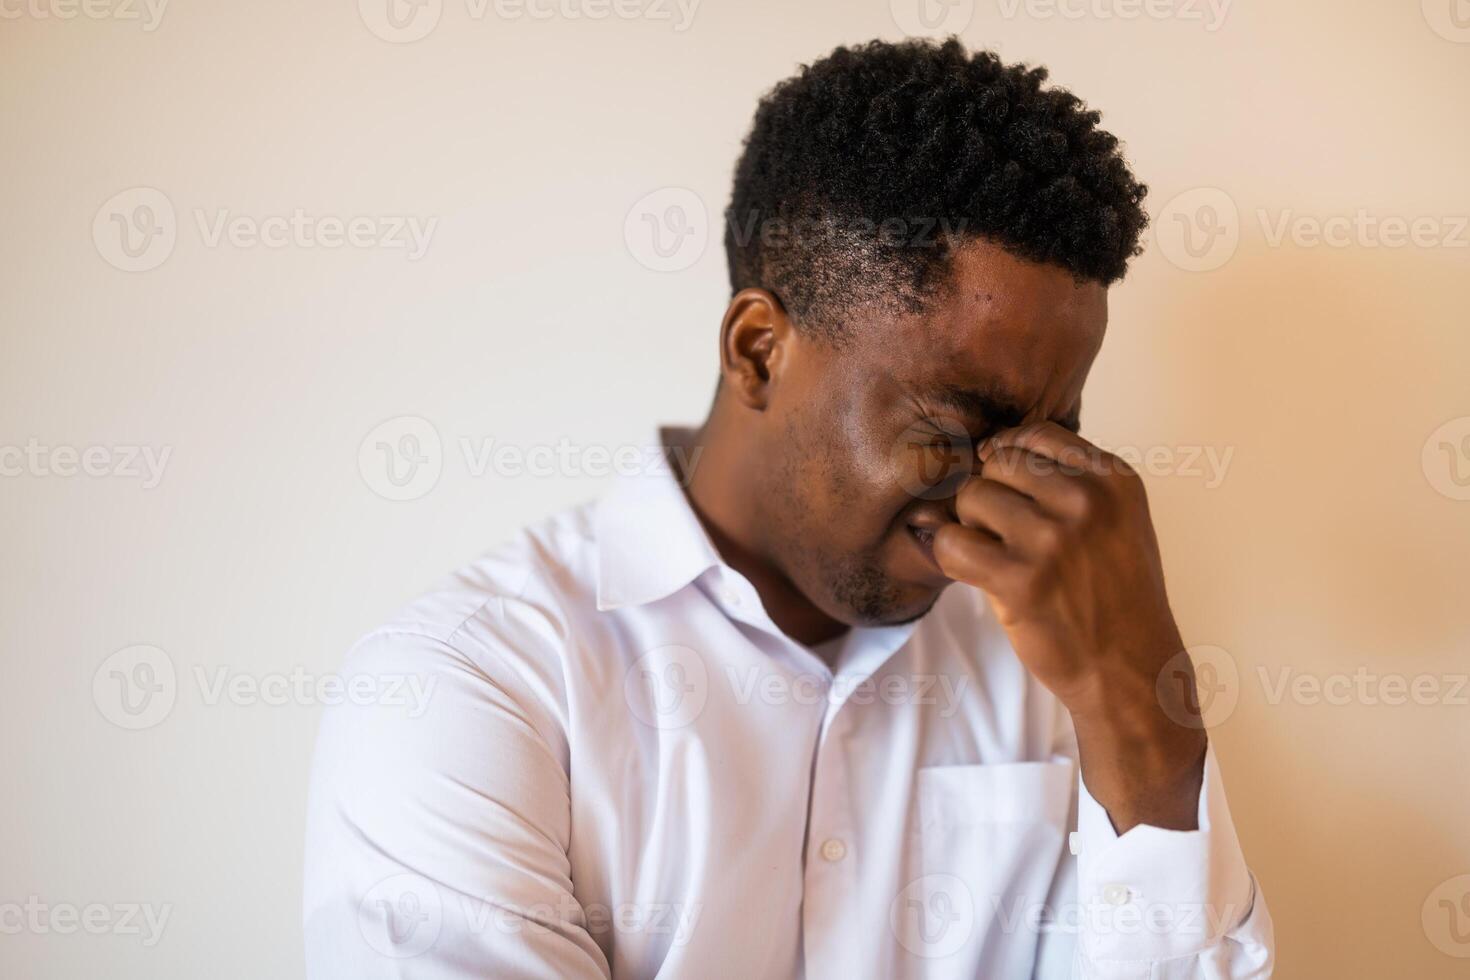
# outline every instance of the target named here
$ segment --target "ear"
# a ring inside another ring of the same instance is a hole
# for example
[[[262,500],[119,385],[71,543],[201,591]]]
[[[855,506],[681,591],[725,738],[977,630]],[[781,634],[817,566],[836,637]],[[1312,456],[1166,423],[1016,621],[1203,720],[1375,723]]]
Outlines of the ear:
[[[765,289],[747,288],[737,293],[731,300],[724,317],[721,329],[721,371],[724,382],[741,404],[758,411],[766,409],[772,387],[779,379],[782,371],[790,359],[796,339],[795,329],[778,297]]]

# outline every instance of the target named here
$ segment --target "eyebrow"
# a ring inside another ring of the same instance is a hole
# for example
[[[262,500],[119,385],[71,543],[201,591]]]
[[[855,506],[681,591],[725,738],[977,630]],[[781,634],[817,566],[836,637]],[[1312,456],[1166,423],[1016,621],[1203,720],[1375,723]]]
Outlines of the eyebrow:
[[[955,385],[941,385],[931,390],[930,395],[936,401],[971,419],[982,420],[996,429],[1010,428],[1021,425],[1026,420],[1028,409],[1001,392],[989,392],[978,389]],[[1075,434],[1080,430],[1080,413],[1075,410],[1063,418],[1050,420]]]

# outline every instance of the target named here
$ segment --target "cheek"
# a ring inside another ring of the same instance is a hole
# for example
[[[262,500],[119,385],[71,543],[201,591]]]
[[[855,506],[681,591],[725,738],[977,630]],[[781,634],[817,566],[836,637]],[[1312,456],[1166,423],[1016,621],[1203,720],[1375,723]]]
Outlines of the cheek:
[[[860,427],[849,430],[831,465],[841,476],[840,494],[843,512],[837,517],[852,528],[852,534],[870,540],[882,534],[898,512],[907,506],[914,498],[905,488],[905,456],[902,448],[874,427]]]
[[[838,405],[810,405],[806,425],[798,426],[789,443],[793,452],[790,486],[800,497],[799,510],[807,515],[806,520],[818,534],[832,540],[851,540],[862,535],[874,508],[875,491],[883,486],[881,467],[873,464],[874,450],[856,436],[860,431],[846,424]]]
[[[797,449],[805,507],[820,525],[815,529],[820,535],[853,551],[868,546],[883,533],[895,513],[910,502],[896,467],[894,439],[888,424],[880,424],[882,405],[874,404],[879,396],[870,378],[858,374],[830,378],[814,388],[824,393],[803,402],[790,430],[791,444]]]

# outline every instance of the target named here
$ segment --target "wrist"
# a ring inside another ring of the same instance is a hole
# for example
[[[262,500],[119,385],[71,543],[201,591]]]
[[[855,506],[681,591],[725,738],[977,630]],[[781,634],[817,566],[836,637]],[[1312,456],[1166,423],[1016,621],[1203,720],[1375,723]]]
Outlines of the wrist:
[[[1207,743],[1205,731],[1176,725],[1156,702],[1140,705],[1115,704],[1106,711],[1073,712],[1083,779],[1091,796],[1108,811],[1119,834],[1140,823],[1175,830],[1197,830],[1198,802]]]

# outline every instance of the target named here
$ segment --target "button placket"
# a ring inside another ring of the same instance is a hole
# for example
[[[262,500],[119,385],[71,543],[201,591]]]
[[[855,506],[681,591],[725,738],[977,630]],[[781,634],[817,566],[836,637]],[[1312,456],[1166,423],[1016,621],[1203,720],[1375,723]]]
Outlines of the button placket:
[[[803,924],[808,976],[822,976],[821,964],[840,961],[845,924],[853,917],[846,904],[856,898],[851,886],[856,874],[853,848],[857,842],[846,803],[849,796],[841,740],[832,738],[833,732],[829,731],[817,743],[807,833],[807,858],[804,876]],[[825,728],[830,729],[839,720],[829,715],[835,708],[829,700]]]

